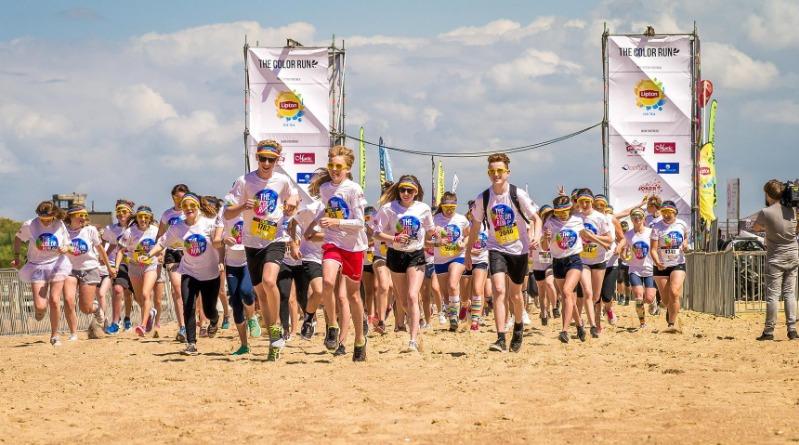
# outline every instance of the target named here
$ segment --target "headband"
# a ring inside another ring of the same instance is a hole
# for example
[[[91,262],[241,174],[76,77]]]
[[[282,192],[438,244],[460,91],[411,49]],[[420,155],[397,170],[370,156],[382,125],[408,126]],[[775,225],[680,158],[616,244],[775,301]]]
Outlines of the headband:
[[[188,201],[192,201],[196,202],[199,207],[200,203],[200,198],[196,195],[192,193],[188,193],[183,196],[180,203],[182,206],[184,202]]]

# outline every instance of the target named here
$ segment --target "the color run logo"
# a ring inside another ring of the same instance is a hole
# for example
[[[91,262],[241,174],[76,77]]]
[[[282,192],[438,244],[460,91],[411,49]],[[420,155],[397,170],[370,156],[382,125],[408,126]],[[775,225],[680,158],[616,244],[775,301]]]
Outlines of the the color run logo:
[[[458,226],[453,224],[449,224],[444,228],[443,235],[444,240],[448,243],[452,244],[456,242],[460,239],[461,235],[461,231]]]
[[[396,228],[397,234],[404,234],[408,235],[411,239],[415,239],[421,226],[420,220],[414,216],[407,215],[400,218],[397,223]]]
[[[197,257],[201,255],[206,251],[208,242],[206,237],[200,234],[193,234],[184,240],[184,252],[193,257]]]
[[[662,240],[663,248],[670,249],[674,249],[679,248],[682,244],[684,240],[683,234],[677,231],[673,231],[667,233],[662,236]]]
[[[487,246],[487,240],[488,238],[486,233],[484,232],[480,232],[477,241],[474,242],[472,248],[482,250],[486,248]]]
[[[345,219],[349,219],[350,215],[350,210],[346,202],[342,197],[334,196],[329,199],[328,204],[326,208],[326,215],[331,218]]]
[[[36,248],[41,251],[53,251],[58,250],[59,246],[58,240],[56,236],[50,233],[43,233],[36,239]]]
[[[71,252],[73,256],[77,256],[88,253],[89,247],[86,241],[80,238],[75,238],[71,240]]]
[[[558,245],[561,250],[567,250],[571,248],[575,245],[577,238],[577,233],[570,229],[565,229],[558,232],[555,237],[556,244]]]
[[[243,222],[244,221],[237,221],[233,226],[231,229],[231,236],[236,240],[236,244],[242,244]]]
[[[504,227],[513,225],[515,220],[515,215],[512,209],[508,206],[504,204],[498,204],[491,209],[492,223],[495,229],[495,230]]]
[[[649,253],[650,247],[646,242],[638,241],[633,244],[632,249],[634,255],[637,260],[643,260]]]
[[[274,191],[270,189],[264,189],[255,194],[255,206],[253,210],[254,214],[259,217],[262,217],[275,211],[277,207],[278,194]]]
[[[185,216],[181,215],[177,215],[172,217],[168,220],[168,225],[173,226],[177,224],[185,219]]]

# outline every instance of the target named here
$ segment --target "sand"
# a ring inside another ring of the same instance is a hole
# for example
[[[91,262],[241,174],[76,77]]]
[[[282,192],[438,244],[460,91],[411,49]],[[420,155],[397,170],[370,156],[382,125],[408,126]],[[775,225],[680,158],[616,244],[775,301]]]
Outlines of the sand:
[[[228,354],[237,346],[234,329],[222,331],[218,338],[198,340],[199,357],[179,356],[180,345],[171,340],[176,326],[161,328],[168,338],[138,339],[130,333],[99,340],[82,340],[53,349],[45,336],[0,337],[0,378],[4,400],[0,407],[0,443],[243,443],[350,443],[354,442],[395,443],[779,443],[799,442],[799,342],[787,342],[783,328],[777,331],[779,341],[763,343],[754,340],[762,328],[761,314],[729,319],[687,312],[682,336],[657,332],[665,327],[662,315],[648,333],[627,330],[636,324],[633,306],[620,308],[619,327],[606,329],[600,339],[561,345],[556,337],[560,324],[542,327],[534,315],[521,353],[491,353],[486,348],[495,337],[493,328],[485,328],[478,334],[448,332],[436,323],[424,336],[425,353],[414,355],[400,353],[407,334],[370,335],[367,364],[353,364],[351,354],[336,358],[325,351],[319,333],[312,342],[292,340],[279,363],[266,363],[266,339],[254,340],[254,353],[247,359],[232,359]]]

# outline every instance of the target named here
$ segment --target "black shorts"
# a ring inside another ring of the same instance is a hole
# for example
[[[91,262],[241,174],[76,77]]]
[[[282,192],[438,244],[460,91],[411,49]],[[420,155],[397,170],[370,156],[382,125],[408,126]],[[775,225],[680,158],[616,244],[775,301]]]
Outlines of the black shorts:
[[[404,252],[389,248],[387,252],[386,264],[391,272],[400,273],[405,273],[410,267],[425,266],[426,262],[424,251],[420,249],[412,252]]]
[[[252,285],[256,286],[262,282],[263,278],[263,268],[268,263],[274,263],[280,266],[286,253],[286,242],[273,242],[263,248],[259,248],[245,247],[245,253],[249,272],[251,277]]]
[[[627,283],[628,284],[629,283],[629,279],[628,275],[629,271],[629,267],[630,266],[619,263],[618,268],[619,273],[617,275],[617,284]]]
[[[303,261],[302,264],[304,268],[304,273],[308,278],[309,282],[314,279],[322,277],[322,267],[321,263],[310,261]]]
[[[491,275],[499,273],[505,273],[513,283],[519,285],[523,284],[525,278],[528,272],[528,254],[513,255],[492,250],[489,250],[489,268]]]
[[[601,290],[601,297],[602,301],[608,303],[614,300],[615,294],[616,289],[617,277],[619,273],[619,267],[607,267],[603,283]]]
[[[113,283],[114,285],[118,285],[131,292],[133,292],[133,288],[130,279],[128,271],[128,265],[124,263],[120,265]]]
[[[600,263],[590,265],[583,263],[583,268],[586,268],[592,270],[603,270],[607,269],[606,262],[602,262]]]
[[[372,264],[364,264],[363,267],[363,272],[366,273],[374,273]]]
[[[164,263],[163,261],[164,266],[168,266],[172,264],[180,264],[183,254],[183,250],[171,249],[167,248],[164,254]],[[170,269],[167,267],[168,271]]]
[[[472,271],[476,269],[488,270],[488,263],[483,262],[479,262],[477,263],[473,263],[472,265],[472,269],[465,269],[463,275],[464,276],[470,276],[472,275]]]
[[[543,270],[533,270],[532,273],[535,281],[544,281],[547,275],[551,275],[552,274],[552,270],[550,267],[549,269]]]
[[[670,276],[671,272],[676,271],[686,271],[686,267],[685,263],[684,263],[673,266],[661,270],[655,267],[653,271],[653,275],[657,277],[666,277]]]
[[[553,274],[556,279],[565,279],[567,272],[572,269],[582,270],[583,264],[579,254],[575,254],[564,258],[553,258]]]

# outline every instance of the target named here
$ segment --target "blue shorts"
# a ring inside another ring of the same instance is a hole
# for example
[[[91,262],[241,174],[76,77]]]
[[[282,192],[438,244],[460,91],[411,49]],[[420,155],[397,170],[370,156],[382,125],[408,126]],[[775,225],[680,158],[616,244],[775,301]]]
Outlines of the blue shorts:
[[[582,271],[583,265],[582,260],[578,253],[564,258],[553,258],[553,262],[552,266],[553,274],[556,279],[565,279],[568,271],[574,269]]]
[[[425,265],[425,279],[431,279],[433,276],[435,272],[435,265],[431,263],[429,263]]]
[[[633,287],[640,286],[647,288],[652,289],[656,288],[655,282],[653,276],[642,277],[635,273],[630,273],[629,276],[630,285]]]
[[[449,266],[453,263],[464,264],[465,259],[463,257],[459,258],[456,258],[446,263],[442,264],[434,264],[434,270],[436,274],[445,274],[449,272]]]

